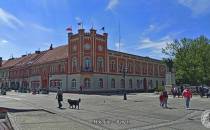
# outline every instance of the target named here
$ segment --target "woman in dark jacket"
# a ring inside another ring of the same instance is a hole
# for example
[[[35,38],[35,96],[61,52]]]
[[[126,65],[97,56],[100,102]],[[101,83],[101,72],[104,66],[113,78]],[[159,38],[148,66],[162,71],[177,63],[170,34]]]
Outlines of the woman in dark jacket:
[[[166,109],[167,107],[167,105],[168,95],[166,90],[164,90],[163,93],[164,100],[163,105]]]
[[[57,93],[56,98],[58,101],[59,108],[63,107],[62,106],[61,100],[62,102],[63,100],[63,93],[61,89],[60,88],[59,86],[58,89]]]

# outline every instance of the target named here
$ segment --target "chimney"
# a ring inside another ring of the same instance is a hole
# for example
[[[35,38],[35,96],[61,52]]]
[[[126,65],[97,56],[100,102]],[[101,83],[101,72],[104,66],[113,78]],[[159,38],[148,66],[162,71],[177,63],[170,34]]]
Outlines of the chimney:
[[[22,57],[28,56],[26,55],[22,55]]]
[[[78,32],[80,35],[83,35],[85,31],[84,29],[79,29]]]
[[[92,28],[90,30],[91,35],[92,34],[96,34],[96,30]]]
[[[40,54],[40,50],[34,52],[37,54]]]
[[[2,67],[2,61],[3,63],[2,57],[0,57],[0,67]]]

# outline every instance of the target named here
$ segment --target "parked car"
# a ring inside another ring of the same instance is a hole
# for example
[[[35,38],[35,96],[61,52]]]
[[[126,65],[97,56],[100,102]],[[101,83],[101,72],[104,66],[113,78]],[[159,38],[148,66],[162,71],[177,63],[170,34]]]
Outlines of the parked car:
[[[210,93],[209,88],[208,86],[203,86],[205,87],[200,86],[199,88],[199,92],[201,97],[206,96],[208,97],[206,98],[210,97]]]

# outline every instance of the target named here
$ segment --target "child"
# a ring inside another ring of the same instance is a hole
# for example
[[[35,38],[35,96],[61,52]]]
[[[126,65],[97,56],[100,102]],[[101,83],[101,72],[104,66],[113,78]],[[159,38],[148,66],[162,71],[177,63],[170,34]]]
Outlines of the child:
[[[163,92],[161,92],[159,98],[160,102],[160,106],[163,107],[164,103],[164,97]]]

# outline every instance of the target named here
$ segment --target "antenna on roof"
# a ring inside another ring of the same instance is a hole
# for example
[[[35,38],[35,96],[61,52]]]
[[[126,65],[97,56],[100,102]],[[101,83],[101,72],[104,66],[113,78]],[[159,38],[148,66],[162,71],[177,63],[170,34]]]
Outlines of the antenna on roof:
[[[13,54],[12,55],[11,53],[10,58],[13,58]]]
[[[91,23],[91,29],[94,29],[94,24],[92,20]]]

